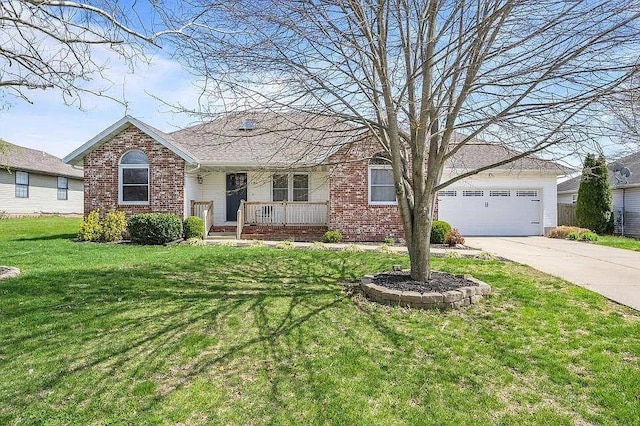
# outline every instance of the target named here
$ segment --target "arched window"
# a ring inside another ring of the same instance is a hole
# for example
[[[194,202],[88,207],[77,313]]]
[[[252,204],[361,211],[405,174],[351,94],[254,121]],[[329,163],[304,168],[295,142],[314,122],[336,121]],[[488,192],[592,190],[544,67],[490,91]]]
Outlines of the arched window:
[[[372,157],[369,163],[369,203],[383,205],[396,204],[396,199],[394,179],[390,161],[388,155],[384,153],[378,153]]]
[[[127,151],[121,158],[119,166],[119,203],[133,205],[145,205],[149,204],[149,164],[147,156],[142,152],[138,150]]]

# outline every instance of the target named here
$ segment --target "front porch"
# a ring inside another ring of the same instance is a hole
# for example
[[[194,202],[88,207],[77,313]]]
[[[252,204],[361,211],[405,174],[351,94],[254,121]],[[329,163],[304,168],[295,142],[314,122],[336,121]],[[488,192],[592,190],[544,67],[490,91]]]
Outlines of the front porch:
[[[200,168],[196,173],[187,175],[185,193],[190,201],[190,210],[186,213],[204,218],[206,235],[213,233],[218,235],[234,233],[237,239],[292,239],[299,241],[321,239],[328,228],[329,216],[328,171],[320,169],[297,171],[274,171]]]
[[[259,202],[242,200],[237,211],[236,222],[227,222],[223,224],[214,224],[213,220],[215,207],[213,201],[199,201],[191,200],[191,214],[203,218],[205,225],[206,235],[234,235],[238,239],[257,239],[280,240],[311,241],[321,240],[324,233],[328,230],[329,214],[329,202]]]

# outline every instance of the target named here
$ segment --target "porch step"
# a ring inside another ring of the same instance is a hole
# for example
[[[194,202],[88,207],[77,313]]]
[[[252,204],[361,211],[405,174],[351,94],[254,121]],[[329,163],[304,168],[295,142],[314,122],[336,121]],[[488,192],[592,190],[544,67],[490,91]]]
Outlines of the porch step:
[[[224,239],[235,239],[236,237],[236,233],[234,232],[209,232],[209,233],[206,238],[207,239],[213,239],[217,240]]]

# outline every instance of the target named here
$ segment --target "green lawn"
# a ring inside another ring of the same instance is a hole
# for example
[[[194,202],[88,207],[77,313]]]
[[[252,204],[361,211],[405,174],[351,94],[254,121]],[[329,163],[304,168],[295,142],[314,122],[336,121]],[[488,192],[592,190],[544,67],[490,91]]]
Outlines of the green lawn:
[[[405,256],[374,253],[347,253],[223,247],[145,247],[71,242],[78,220],[51,218],[0,220],[0,264],[19,266],[23,275],[0,283],[0,424],[438,424],[466,425],[503,424],[640,424],[640,313],[608,302],[603,297],[523,266],[496,261],[457,259],[436,259],[437,269],[469,273],[493,285],[496,294],[483,303],[462,310],[442,313],[378,306],[344,293],[342,284],[367,273],[388,269],[394,264],[409,264]]]
[[[625,249],[629,250],[640,251],[640,240],[632,238],[625,237],[604,235],[598,238],[597,244],[607,246]]]

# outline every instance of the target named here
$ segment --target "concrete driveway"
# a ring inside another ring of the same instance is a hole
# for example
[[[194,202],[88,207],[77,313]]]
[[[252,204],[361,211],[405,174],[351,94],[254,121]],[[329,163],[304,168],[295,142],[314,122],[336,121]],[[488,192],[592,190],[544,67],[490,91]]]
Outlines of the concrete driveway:
[[[640,311],[640,252],[613,248],[585,243],[541,237],[468,237],[466,241],[466,245],[527,265],[539,270],[562,278],[573,283],[601,294],[605,297]]]

